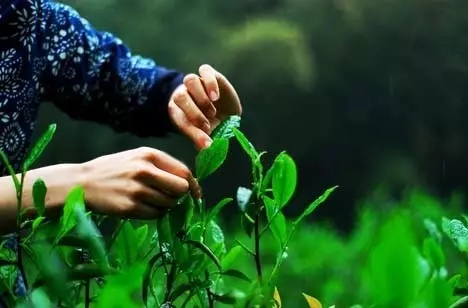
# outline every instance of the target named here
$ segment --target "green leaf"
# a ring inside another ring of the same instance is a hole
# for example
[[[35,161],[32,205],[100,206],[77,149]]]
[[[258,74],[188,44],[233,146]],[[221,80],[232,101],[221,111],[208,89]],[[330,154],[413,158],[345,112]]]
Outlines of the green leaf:
[[[244,187],[238,187],[236,197],[238,206],[242,212],[245,212],[248,204],[252,195],[252,190],[249,189]]]
[[[241,131],[235,128],[234,127],[233,131],[236,138],[239,143],[244,150],[248,155],[253,163],[255,164],[259,155],[259,154],[253,145]]]
[[[411,225],[411,219],[408,215],[399,214],[393,215],[383,224],[380,230],[376,230],[378,237],[376,240],[377,245],[371,248],[369,260],[365,272],[366,276],[362,279],[366,282],[373,300],[377,307],[412,307],[412,304],[417,297],[421,289],[426,278],[425,273],[425,269],[421,266],[421,257],[418,252],[416,245],[416,237]]]
[[[49,308],[53,306],[51,301],[49,297],[45,291],[41,289],[35,289],[31,294],[31,301],[32,307],[37,308]]]
[[[85,212],[84,193],[84,189],[80,186],[75,186],[68,195],[66,199],[65,205],[63,211],[63,215],[60,219],[60,230],[55,240],[54,244],[57,244],[59,240],[69,232],[76,226],[77,222],[76,214],[75,209],[78,208]]]
[[[442,249],[439,244],[438,244],[434,238],[430,237],[425,239],[423,245],[423,253],[426,258],[427,258],[431,265],[435,270],[438,270],[444,267],[445,263],[445,257]]]
[[[145,264],[137,264],[128,268],[120,274],[108,277],[106,282],[97,299],[96,307],[99,308],[117,307],[134,308],[140,308],[145,305],[140,300],[136,302],[133,296],[142,284],[142,280],[145,269]]]
[[[40,216],[44,216],[45,212],[45,201],[47,190],[46,184],[43,180],[39,178],[34,182],[33,187],[33,199],[35,208]]]
[[[121,266],[126,267],[133,265],[137,259],[138,251],[135,246],[139,241],[135,230],[132,224],[129,220],[126,220],[121,227],[120,232],[116,239],[113,247],[118,261]]]
[[[31,246],[31,251],[36,261],[35,263],[38,267],[39,272],[39,276],[35,283],[36,285],[43,282],[49,296],[52,296],[52,299],[60,299],[65,300],[67,297],[67,281],[69,270],[60,255],[57,248],[56,250],[46,242],[43,242],[39,244]]]
[[[110,275],[114,275],[119,274],[119,271],[109,267],[105,268],[99,266],[95,264],[77,264],[71,271],[69,276],[71,281],[80,281],[93,279]]]
[[[241,217],[241,225],[246,234],[249,238],[251,238],[254,227],[254,220],[246,213],[244,213]]]
[[[235,136],[234,135],[233,128],[237,128],[240,127],[240,120],[241,120],[240,116],[234,115],[230,116],[216,127],[212,134],[212,139],[224,138],[228,139]]]
[[[289,155],[282,151],[277,157],[272,167],[274,171],[272,177],[272,182],[273,194],[278,207],[281,208],[287,204],[294,194],[297,182],[297,171],[295,163],[293,159]]]
[[[334,192],[334,190],[338,188],[338,186],[334,186],[334,187],[327,189],[321,196],[311,203],[299,217],[295,220],[294,224],[299,224],[304,218],[308,216],[321,204],[325,201],[326,201],[329,196]]]
[[[263,199],[265,204],[267,217],[269,223],[269,227],[272,232],[274,236],[277,240],[280,248],[284,245],[287,237],[286,230],[287,232],[286,220],[283,214],[279,208],[276,205],[274,200],[264,195]]]
[[[45,218],[44,216],[38,216],[40,217],[36,217],[33,222],[32,227],[32,232],[33,234],[40,225]]]
[[[199,287],[195,284],[191,283],[182,283],[173,290],[170,296],[170,300],[173,301],[174,301],[185,293],[188,292],[189,292],[193,289],[197,288]]]
[[[20,182],[13,167],[9,161],[8,157],[6,155],[3,151],[0,151],[0,155],[3,163],[7,168],[11,177],[12,177],[15,187],[15,189],[17,193],[20,191],[21,191]]]
[[[212,295],[214,300],[224,304],[232,305],[237,303],[237,297],[233,294],[220,294],[222,295],[216,294],[214,294]]]
[[[221,261],[221,265],[222,269],[226,270],[230,268],[233,265],[237,258],[240,253],[243,250],[241,246],[239,245],[235,245],[237,246],[232,247],[222,259]]]
[[[201,180],[205,178],[216,171],[223,163],[226,159],[229,147],[229,140],[224,138],[215,139],[211,145],[211,146],[200,151],[196,158],[195,167],[198,180]]]
[[[137,244],[138,250],[141,250],[147,238],[148,234],[148,226],[149,225],[145,224],[136,229]]]
[[[215,219],[223,207],[227,205],[229,203],[233,201],[233,199],[231,198],[225,198],[223,199],[217,203],[209,213],[207,217],[207,222]]]
[[[240,271],[234,269],[230,269],[223,272],[222,273],[223,276],[228,276],[240,279],[248,282],[252,282],[252,281],[247,275]]]
[[[455,220],[457,219],[450,220],[444,217],[442,219],[442,229],[446,235],[450,238],[457,248],[462,252],[468,252],[468,230],[463,224],[460,220]]]
[[[97,227],[91,219],[89,215],[86,214],[84,208],[79,207],[75,207],[74,210],[77,221],[76,230],[79,237],[83,238],[86,242],[96,263],[104,267],[108,267],[109,263],[107,258],[107,254],[104,243],[102,234],[100,232]]]
[[[221,264],[218,258],[217,257],[209,247],[204,244],[204,243],[191,240],[188,240],[187,243],[197,248],[202,252],[209,258],[210,258],[220,271],[221,271]]]
[[[24,163],[23,167],[23,171],[26,171],[30,169],[30,168],[37,160],[41,155],[53,137],[54,134],[56,130],[56,124],[51,124],[43,135],[39,138],[38,142],[34,145],[27,157]]]

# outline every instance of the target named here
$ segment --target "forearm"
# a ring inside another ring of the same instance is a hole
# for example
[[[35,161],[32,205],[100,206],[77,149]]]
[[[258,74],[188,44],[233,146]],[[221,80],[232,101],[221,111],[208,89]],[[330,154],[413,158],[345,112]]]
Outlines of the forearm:
[[[36,180],[40,178],[44,181],[47,187],[46,202],[46,216],[53,216],[59,213],[65,201],[67,195],[72,188],[83,183],[82,178],[81,165],[77,164],[60,164],[32,170],[26,173],[23,188],[22,205],[22,209],[29,209],[29,215],[35,215],[33,198],[32,195],[33,185]],[[15,187],[11,176],[0,177],[0,234],[7,234],[15,231],[17,220],[17,200]]]

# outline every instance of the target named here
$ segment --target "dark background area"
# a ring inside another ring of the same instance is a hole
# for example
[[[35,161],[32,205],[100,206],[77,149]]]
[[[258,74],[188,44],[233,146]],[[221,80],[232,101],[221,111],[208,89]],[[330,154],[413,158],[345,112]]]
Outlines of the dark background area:
[[[468,26],[467,3],[459,0],[379,0],[247,0],[229,1],[207,0],[194,1],[140,0],[69,0],[64,2],[71,5],[98,28],[115,33],[127,43],[134,52],[155,59],[160,65],[195,73],[199,65],[208,62],[228,77],[239,91],[245,111],[241,128],[258,149],[268,151],[267,162],[282,150],[288,151],[296,160],[299,170],[299,187],[287,214],[295,215],[327,188],[339,184],[340,188],[315,214],[314,219],[331,219],[340,230],[347,230],[352,226],[356,203],[382,186],[394,197],[408,187],[421,186],[442,197],[467,188],[468,91],[466,87],[468,71]],[[167,139],[141,139],[124,134],[116,134],[108,128],[96,124],[73,121],[49,104],[43,104],[37,134],[41,133],[50,122],[58,123],[57,135],[41,161],[41,165],[65,162],[83,162],[101,155],[145,145],[163,149],[192,166],[196,152],[188,141],[178,136]],[[236,143],[231,142],[232,149],[225,166],[205,183],[204,189],[211,204],[226,196],[234,197],[237,187],[249,184],[249,163]]]

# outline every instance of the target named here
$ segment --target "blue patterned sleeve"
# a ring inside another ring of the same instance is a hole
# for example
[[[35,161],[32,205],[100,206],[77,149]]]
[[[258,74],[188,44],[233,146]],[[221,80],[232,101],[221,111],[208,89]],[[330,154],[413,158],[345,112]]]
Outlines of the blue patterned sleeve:
[[[132,55],[129,49],[120,39],[109,33],[97,30],[73,9],[66,5],[45,0],[41,4],[42,14],[40,40],[42,43],[40,48],[46,65],[41,80],[42,99],[53,103],[72,118],[96,122],[109,125],[118,132],[130,132],[140,137],[155,136],[163,136],[170,132],[174,131],[168,116],[167,107],[170,97],[175,88],[182,83],[183,74],[177,71],[158,66],[154,61],[137,55]]]

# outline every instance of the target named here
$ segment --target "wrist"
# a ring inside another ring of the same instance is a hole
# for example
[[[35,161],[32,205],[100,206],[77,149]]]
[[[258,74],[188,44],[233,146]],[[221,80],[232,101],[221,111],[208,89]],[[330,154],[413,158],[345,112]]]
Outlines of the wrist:
[[[46,201],[45,199],[46,211],[52,215],[61,211],[68,195],[73,188],[79,185],[84,185],[84,177],[83,166],[80,164],[60,164],[56,165],[32,170],[26,174],[23,194],[25,199],[25,206],[31,205],[34,206],[32,198],[32,190],[34,182],[41,178],[44,182],[47,188]]]

